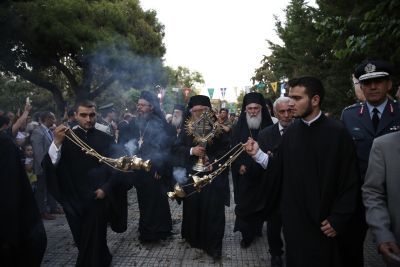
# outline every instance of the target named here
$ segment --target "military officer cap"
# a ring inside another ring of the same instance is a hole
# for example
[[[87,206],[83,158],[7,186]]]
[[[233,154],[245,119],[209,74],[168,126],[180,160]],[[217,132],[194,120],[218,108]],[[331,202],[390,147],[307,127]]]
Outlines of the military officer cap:
[[[98,108],[98,110],[104,112],[102,111],[108,112],[115,111],[114,106],[114,104],[112,103],[108,103],[110,104],[103,105]]]
[[[108,103],[110,104],[103,105],[98,108],[98,110],[101,114],[103,117],[107,116],[107,114],[114,112],[115,112],[114,105],[113,103]]]
[[[371,79],[382,78],[387,77],[388,79],[392,72],[392,67],[390,63],[384,61],[374,60],[364,60],[355,70],[354,76],[360,81],[360,82]]]

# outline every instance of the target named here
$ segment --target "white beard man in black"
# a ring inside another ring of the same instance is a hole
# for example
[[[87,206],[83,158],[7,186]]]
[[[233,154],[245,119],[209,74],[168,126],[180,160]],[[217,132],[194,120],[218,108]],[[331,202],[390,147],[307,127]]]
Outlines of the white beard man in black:
[[[182,121],[182,115],[180,114],[174,114],[172,118],[171,124],[176,127],[180,126]]]
[[[262,114],[260,111],[256,116],[252,116],[248,113],[246,113],[246,118],[247,124],[250,130],[251,129],[258,129],[260,127],[262,120]]]

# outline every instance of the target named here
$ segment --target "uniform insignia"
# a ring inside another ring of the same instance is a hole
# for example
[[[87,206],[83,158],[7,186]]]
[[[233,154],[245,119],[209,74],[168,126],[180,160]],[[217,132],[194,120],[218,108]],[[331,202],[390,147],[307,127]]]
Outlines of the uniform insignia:
[[[351,108],[360,107],[358,106],[362,105],[362,103],[357,103],[353,104],[344,108],[344,110],[351,109]]]
[[[369,63],[365,66],[364,70],[366,73],[370,73],[375,72],[376,68],[376,66],[374,64],[370,63]]]

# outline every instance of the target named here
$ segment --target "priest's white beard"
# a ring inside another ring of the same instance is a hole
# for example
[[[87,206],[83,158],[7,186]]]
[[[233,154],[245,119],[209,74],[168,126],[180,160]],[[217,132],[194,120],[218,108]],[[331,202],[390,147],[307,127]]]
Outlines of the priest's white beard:
[[[175,126],[176,127],[177,127],[181,124],[182,120],[182,116],[173,116],[172,119],[171,124]]]
[[[252,117],[247,112],[246,115],[247,124],[249,128],[250,129],[259,129],[260,126],[262,121],[262,114],[260,111],[256,116]]]

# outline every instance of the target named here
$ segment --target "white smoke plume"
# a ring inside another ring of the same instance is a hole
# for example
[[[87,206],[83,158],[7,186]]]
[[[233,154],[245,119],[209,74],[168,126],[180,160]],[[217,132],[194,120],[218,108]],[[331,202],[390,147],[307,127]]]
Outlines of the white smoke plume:
[[[184,184],[186,183],[188,179],[186,175],[186,169],[181,167],[173,167],[173,176],[176,181],[180,184]]]

